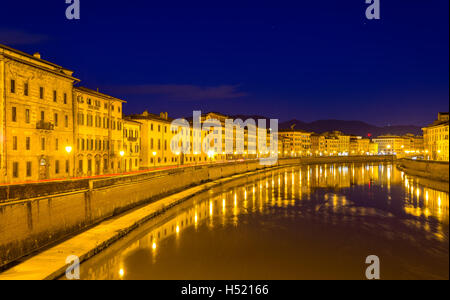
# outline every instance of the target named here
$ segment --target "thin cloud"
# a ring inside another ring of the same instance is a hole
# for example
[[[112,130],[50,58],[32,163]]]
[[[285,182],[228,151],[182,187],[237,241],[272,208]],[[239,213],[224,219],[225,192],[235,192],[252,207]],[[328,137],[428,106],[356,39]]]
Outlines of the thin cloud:
[[[48,40],[48,36],[39,34],[34,34],[19,30],[0,29],[0,43],[10,45],[26,45],[37,44],[42,42]]]
[[[234,99],[247,96],[247,94],[238,90],[239,86],[237,85],[223,85],[210,87],[206,87],[193,85],[178,85],[174,84],[162,85],[156,85],[150,84],[148,85],[139,85],[131,86],[111,87],[114,91],[121,94],[134,95],[151,95],[170,100],[185,101],[219,100]]]

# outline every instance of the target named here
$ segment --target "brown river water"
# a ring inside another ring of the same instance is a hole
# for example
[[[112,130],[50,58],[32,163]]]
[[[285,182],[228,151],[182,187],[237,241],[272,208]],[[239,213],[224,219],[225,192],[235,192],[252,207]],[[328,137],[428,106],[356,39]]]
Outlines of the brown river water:
[[[379,256],[381,279],[449,279],[449,194],[422,186],[419,179],[408,176],[389,164],[329,164],[292,167],[270,171],[230,182],[193,197],[152,220],[81,265],[81,279],[365,279],[366,257],[373,254]]]

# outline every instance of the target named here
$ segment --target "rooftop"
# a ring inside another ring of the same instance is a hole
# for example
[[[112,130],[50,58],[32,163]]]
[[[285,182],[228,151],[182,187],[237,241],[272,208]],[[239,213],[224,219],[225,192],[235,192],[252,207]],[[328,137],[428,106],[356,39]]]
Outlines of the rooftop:
[[[100,92],[81,86],[77,86],[79,87],[74,87],[74,90],[78,90],[78,91],[91,94],[91,95],[99,97],[110,100],[119,101],[125,103],[126,103],[126,101]]]

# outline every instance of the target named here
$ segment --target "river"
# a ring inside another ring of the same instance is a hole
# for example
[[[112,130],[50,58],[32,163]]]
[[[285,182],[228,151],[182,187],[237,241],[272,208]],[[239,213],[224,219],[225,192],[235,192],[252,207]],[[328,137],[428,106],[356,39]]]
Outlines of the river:
[[[81,265],[81,279],[365,279],[366,257],[373,254],[379,257],[381,279],[449,279],[449,197],[448,193],[421,186],[418,179],[408,176],[390,164],[329,164],[292,167],[270,171],[230,182],[193,197],[152,220]]]

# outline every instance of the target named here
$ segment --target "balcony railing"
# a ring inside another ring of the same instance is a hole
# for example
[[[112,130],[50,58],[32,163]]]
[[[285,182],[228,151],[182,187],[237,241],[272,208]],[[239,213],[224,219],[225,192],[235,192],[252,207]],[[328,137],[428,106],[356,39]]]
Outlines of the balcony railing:
[[[138,137],[127,137],[127,140],[131,142],[137,142],[138,141]]]
[[[47,122],[40,120],[42,121],[37,122],[36,127],[37,129],[44,130],[54,130],[54,124],[50,123],[52,122]]]

